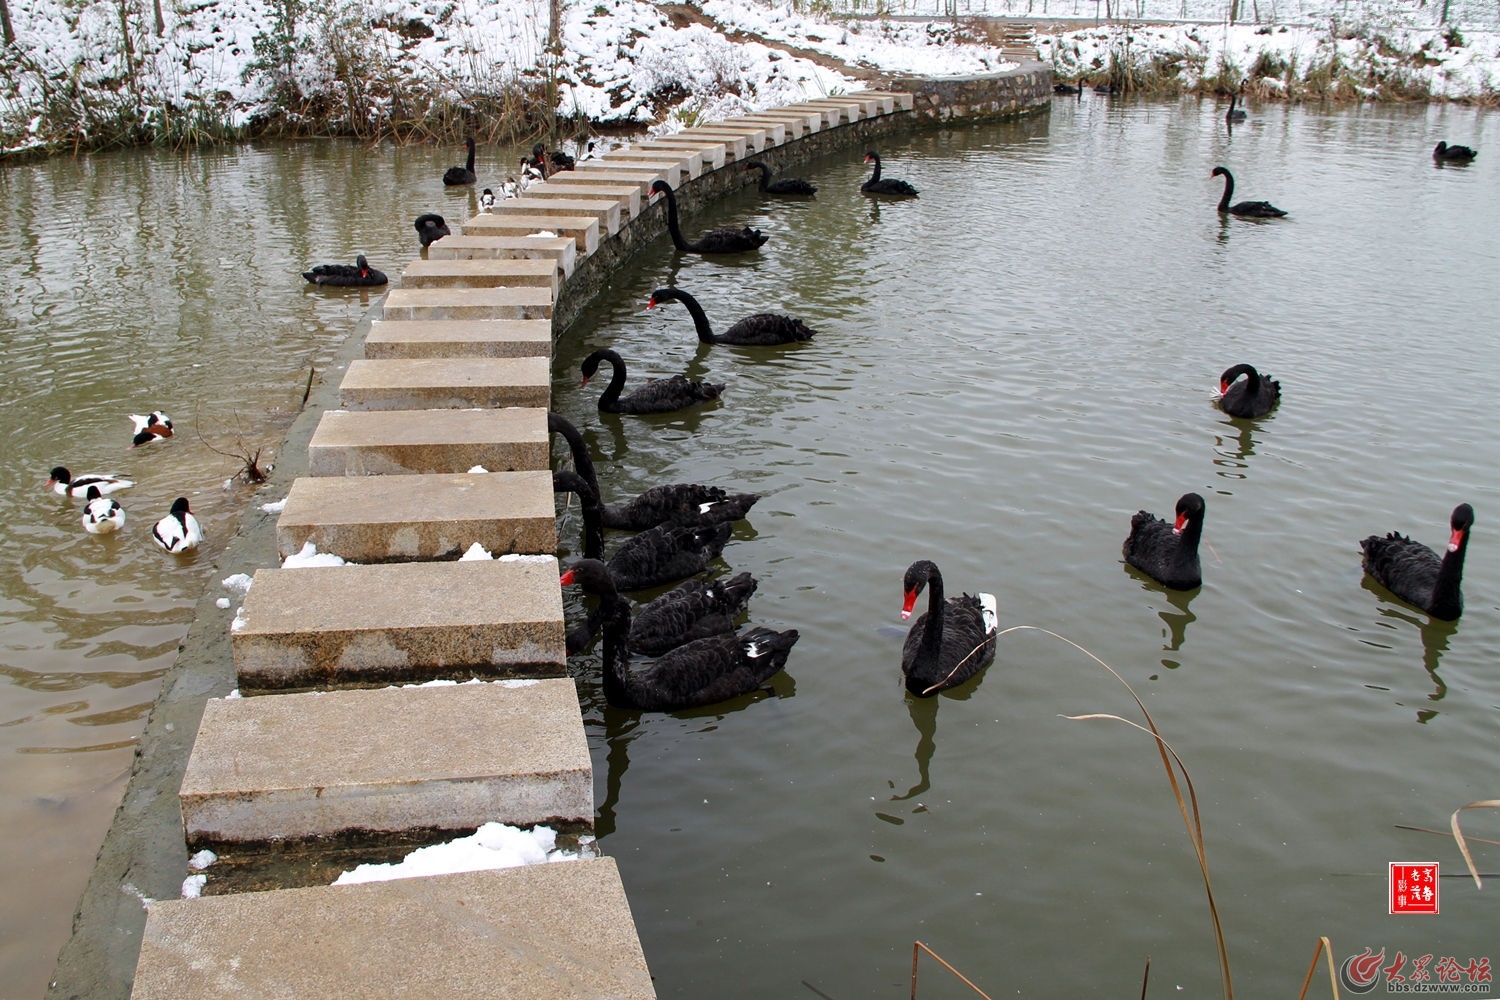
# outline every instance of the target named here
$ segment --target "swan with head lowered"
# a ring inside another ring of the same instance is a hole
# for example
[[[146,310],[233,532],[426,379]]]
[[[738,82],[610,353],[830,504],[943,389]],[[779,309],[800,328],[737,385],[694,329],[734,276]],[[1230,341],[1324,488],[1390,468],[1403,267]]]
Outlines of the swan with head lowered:
[[[710,230],[697,240],[690,242],[685,239],[680,229],[675,193],[666,181],[657,178],[651,186],[652,197],[662,195],[666,200],[668,229],[674,245],[678,251],[705,254],[735,254],[756,250],[769,239],[760,230],[744,227],[740,229],[726,228]]]
[[[1204,499],[1196,493],[1187,493],[1178,499],[1175,510],[1175,521],[1167,522],[1142,509],[1132,516],[1130,532],[1123,546],[1122,553],[1126,562],[1169,589],[1190,591],[1202,585],[1201,568],[1198,552],[1205,510]]]
[[[599,598],[604,641],[603,686],[605,697],[612,706],[643,711],[675,711],[713,704],[758,691],[782,668],[799,635],[795,628],[780,632],[765,628],[753,628],[737,634],[722,634],[698,639],[673,648],[642,669],[631,669],[628,639],[631,627],[630,604],[617,593],[611,576],[597,560],[582,560],[560,576],[562,586],[577,584]]]
[[[305,280],[316,285],[337,287],[382,286],[388,283],[388,278],[384,273],[369,266],[367,259],[363,254],[358,254],[354,265],[340,264],[325,264],[316,266],[302,274]]]
[[[760,497],[756,493],[731,493],[719,487],[693,483],[655,485],[623,505],[599,505],[601,525],[612,529],[642,531],[663,523],[696,521],[727,522],[744,518]],[[569,446],[575,469],[591,486],[596,497],[600,494],[596,472],[582,436],[573,424],[558,414],[548,413],[548,433],[561,434]]]
[[[442,216],[434,213],[425,213],[414,219],[414,227],[418,233],[421,246],[425,248],[437,240],[452,234]]]
[[[477,176],[474,170],[475,164],[475,141],[471,136],[465,139],[467,154],[465,165],[460,166],[453,166],[447,169],[442,178],[444,185],[451,186],[471,185],[477,182]]]
[[[1434,161],[1449,163],[1467,163],[1477,157],[1477,150],[1463,145],[1450,145],[1444,141],[1440,141],[1433,150]]]
[[[674,412],[719,399],[725,387],[723,383],[711,383],[689,379],[681,373],[664,379],[651,379],[625,397],[621,395],[627,375],[624,361],[618,353],[610,349],[598,349],[587,356],[582,363],[582,385],[586,387],[601,363],[608,363],[612,369],[612,376],[609,384],[598,400],[598,409],[603,412],[643,414]]]
[[[1474,518],[1472,506],[1465,502],[1454,509],[1450,518],[1450,537],[1445,553],[1441,558],[1427,546],[1399,533],[1388,533],[1385,537],[1370,536],[1361,541],[1363,568],[1370,576],[1400,599],[1425,611],[1434,618],[1449,621],[1458,619],[1462,615],[1463,601],[1460,586],[1467,545]]]
[[[881,159],[878,153],[872,150],[865,153],[865,163],[873,163],[873,174],[861,186],[862,193],[905,197],[916,197],[919,191],[906,181],[881,177]]]
[[[1222,176],[1225,182],[1223,194],[1217,208],[1221,214],[1226,213],[1241,217],[1258,218],[1274,218],[1287,216],[1286,212],[1265,201],[1244,201],[1231,205],[1234,187],[1234,178],[1228,169],[1222,166],[1216,166],[1211,172],[1211,176]]]
[[[1261,374],[1251,365],[1242,363],[1233,366],[1223,372],[1220,380],[1218,405],[1222,411],[1231,416],[1241,418],[1257,418],[1265,415],[1278,405],[1281,391],[1279,382]]]
[[[772,181],[770,168],[764,163],[759,161],[750,161],[743,166],[745,171],[756,170],[758,174],[758,190],[765,194],[809,196],[816,194],[817,188],[807,181],[799,178],[779,178]]]
[[[773,313],[757,313],[739,320],[721,335],[713,333],[704,309],[691,294],[676,288],[664,287],[655,290],[648,301],[647,310],[667,301],[679,301],[683,303],[693,320],[699,341],[706,344],[729,344],[747,346],[768,346],[809,340],[816,334],[799,319]]]
[[[919,697],[929,697],[943,690],[960,684],[979,673],[994,660],[997,626],[996,600],[992,594],[963,595],[945,600],[942,577],[935,563],[919,559],[906,570],[903,583],[904,598],[901,614],[903,620],[910,616],[923,589],[929,592],[928,608],[911,627],[903,647],[902,667],[907,691]]]

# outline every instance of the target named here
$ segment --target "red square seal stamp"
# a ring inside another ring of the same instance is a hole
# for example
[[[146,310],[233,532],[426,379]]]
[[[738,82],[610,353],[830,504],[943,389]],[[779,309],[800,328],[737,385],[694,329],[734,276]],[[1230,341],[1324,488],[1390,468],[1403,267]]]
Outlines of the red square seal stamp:
[[[1439,899],[1439,866],[1438,862],[1418,863],[1406,863],[1390,862],[1389,870],[1388,901],[1390,914],[1437,914]]]

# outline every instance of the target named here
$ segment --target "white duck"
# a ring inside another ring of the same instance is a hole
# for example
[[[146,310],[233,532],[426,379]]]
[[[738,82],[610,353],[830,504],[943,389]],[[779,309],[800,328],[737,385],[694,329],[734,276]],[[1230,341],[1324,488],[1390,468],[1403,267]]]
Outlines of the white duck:
[[[166,552],[179,554],[188,552],[196,548],[203,539],[203,533],[199,521],[191,511],[188,500],[184,497],[179,497],[173,502],[169,514],[157,521],[152,530],[152,538]]]
[[[479,210],[481,214],[491,214],[496,200],[494,192],[489,188],[484,188],[478,200],[479,206]]]
[[[85,497],[90,488],[97,488],[101,496],[135,485],[133,481],[110,475],[91,474],[73,477],[67,468],[59,466],[52,469],[45,485],[61,495],[76,497]]]
[[[89,533],[104,534],[112,533],[122,528],[125,522],[125,514],[120,504],[111,498],[103,496],[97,486],[89,486],[87,493],[87,501],[81,521],[82,525]]]

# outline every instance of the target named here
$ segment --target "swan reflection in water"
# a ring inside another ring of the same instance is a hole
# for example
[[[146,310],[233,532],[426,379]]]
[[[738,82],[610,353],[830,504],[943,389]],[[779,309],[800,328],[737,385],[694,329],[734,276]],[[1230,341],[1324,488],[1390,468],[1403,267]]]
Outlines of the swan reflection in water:
[[[1423,649],[1422,666],[1430,680],[1433,690],[1425,696],[1427,701],[1436,703],[1444,699],[1448,692],[1448,686],[1439,673],[1440,661],[1458,627],[1459,622],[1437,619],[1423,615],[1403,604],[1391,603],[1391,593],[1366,574],[1361,581],[1361,587],[1375,595],[1381,603],[1377,625],[1395,632],[1402,631],[1402,625],[1414,626],[1420,634]],[[1436,708],[1420,708],[1415,712],[1419,723],[1425,724],[1441,714]],[[1395,651],[1394,643],[1367,641],[1371,645],[1381,649]],[[1379,690],[1392,690],[1386,686],[1367,682],[1366,686]]]
[[[937,717],[942,700],[968,701],[979,688],[988,671],[984,671],[963,684],[942,691],[935,697],[922,698],[906,694],[904,700],[918,737],[914,754],[917,770],[917,781],[904,792],[891,795],[889,801],[896,802],[906,801],[930,791],[931,785],[931,765],[936,749]],[[894,791],[898,785],[892,779],[887,785]],[[882,816],[888,822],[898,822],[887,816]]]
[[[1164,624],[1161,633],[1164,639],[1163,651],[1173,653],[1180,652],[1185,642],[1187,626],[1196,620],[1196,615],[1191,612],[1190,604],[1200,591],[1185,592],[1167,591],[1165,595],[1173,610],[1158,610],[1158,615]],[[1180,664],[1177,660],[1164,656],[1161,661],[1162,666],[1170,670],[1178,668]]]

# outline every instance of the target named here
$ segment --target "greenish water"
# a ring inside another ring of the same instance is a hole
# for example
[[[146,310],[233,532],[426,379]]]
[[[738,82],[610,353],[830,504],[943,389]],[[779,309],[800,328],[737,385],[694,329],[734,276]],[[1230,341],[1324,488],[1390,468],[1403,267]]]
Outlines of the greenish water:
[[[1295,992],[1318,935],[1330,935],[1339,959],[1369,948],[1493,959],[1493,919],[1470,883],[1446,878],[1441,916],[1423,922],[1384,914],[1386,862],[1439,859],[1449,875],[1463,870],[1452,842],[1396,826],[1440,828],[1457,805],[1493,795],[1500,641],[1488,374],[1495,366],[1496,168],[1434,169],[1428,154],[1438,138],[1497,149],[1494,113],[1464,108],[1257,108],[1231,135],[1209,104],[1115,104],[1091,95],[1029,122],[923,134],[882,147],[887,172],[923,189],[917,202],[870,204],[858,149],[795,170],[822,186],[815,202],[771,203],[747,192],[687,221],[687,230],[751,222],[773,235],[756,259],[731,264],[676,257],[662,239],[619,274],[613,295],[562,336],[555,365],[554,406],[587,429],[611,500],[656,482],[693,478],[762,491],[719,568],[757,575],[752,622],[802,631],[776,696],[675,716],[639,716],[603,707],[596,650],[574,661],[594,755],[601,848],[618,860],[660,996],[719,997],[906,995],[912,940],[922,939],[993,995],[1136,991],[1149,954],[1154,993],[1211,994],[1218,982],[1201,881],[1155,753],[1135,729],[1062,715],[1135,712],[1123,688],[1080,653],[1035,631],[1009,634],[980,682],[933,701],[911,701],[900,686],[900,574],[914,558],[934,558],[952,591],[994,591],[1004,626],[1030,624],[1064,634],[1106,660],[1134,686],[1193,774],[1236,982],[1242,995]],[[307,291],[296,272],[361,251],[394,276],[418,253],[410,218],[430,209],[460,221],[473,207],[435,182],[456,153],[304,143],[179,157],[148,152],[7,168],[0,189],[23,219],[0,237],[8,436],[0,501],[19,572],[4,577],[0,894],[17,901],[0,915],[0,978],[22,997],[40,993],[128,770],[133,742],[236,516],[253,497],[209,444],[272,443],[300,399],[309,364],[321,371],[369,305],[357,295]],[[1462,621],[1436,626],[1360,580],[1358,538],[1398,529],[1437,546],[1460,499],[1477,508]],[[1125,571],[1118,548],[1136,508],[1165,512],[1188,489],[1208,497],[1202,591],[1171,596]],[[684,371],[729,383],[722,405],[685,417],[600,417],[576,377],[582,356],[607,343],[627,357],[634,378]],[[820,331],[813,342],[788,349],[699,348],[681,306],[642,310],[651,289],[671,282],[697,294],[718,326],[762,308],[796,313]],[[85,537],[76,505],[40,490],[56,463],[136,477],[123,538]],[[1244,359],[1283,381],[1285,402],[1275,416],[1248,427],[1223,418],[1210,398],[1219,371]],[[200,509],[211,540],[195,559],[176,563],[151,547],[144,534],[179,493]],[[1214,164],[1235,169],[1242,197],[1271,200],[1292,214],[1272,224],[1219,220]],[[180,434],[144,451],[125,451],[129,412],[168,411]],[[924,963],[922,995],[965,995]]]

